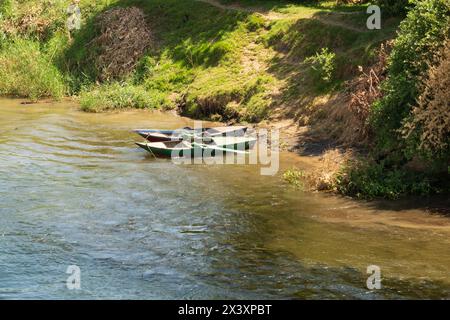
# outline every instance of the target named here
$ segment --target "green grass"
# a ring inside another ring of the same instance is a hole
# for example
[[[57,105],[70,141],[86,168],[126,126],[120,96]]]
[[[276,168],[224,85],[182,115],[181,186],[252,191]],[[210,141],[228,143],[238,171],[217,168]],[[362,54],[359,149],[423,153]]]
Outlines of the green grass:
[[[239,2],[239,5],[245,8],[249,8],[262,9],[268,11],[270,10],[279,12],[296,14],[305,12],[308,7],[315,10],[329,10],[345,12],[349,12],[358,11],[367,6],[368,5],[342,4],[337,4],[337,1],[333,0],[324,1],[310,0],[295,0],[291,1],[279,0],[242,0],[238,1],[234,0],[219,0],[220,3],[226,5],[231,5]]]
[[[333,82],[325,91],[337,89],[340,83],[349,77],[349,69],[369,61],[371,48],[391,31],[386,31],[384,35],[357,33],[309,18],[316,14],[338,10],[362,10],[360,6],[346,6],[337,8],[331,1],[301,3],[277,1],[258,1],[257,7],[283,14],[281,18],[273,21],[247,11],[223,10],[198,1],[184,0],[103,0],[94,2],[82,0],[80,4],[83,16],[83,28],[73,35],[73,40],[69,42],[64,26],[64,9],[70,1],[42,2],[27,0],[23,6],[17,6],[18,1],[9,0],[2,5],[3,12],[9,12],[6,18],[10,21],[19,21],[21,16],[35,12],[46,21],[44,30],[38,31],[31,28],[16,32],[20,38],[39,40],[39,69],[44,73],[55,76],[55,82],[63,82],[69,93],[75,95],[82,94],[81,101],[90,101],[82,106],[86,110],[107,110],[124,108],[123,102],[110,94],[112,83],[93,85],[98,79],[98,72],[95,68],[94,58],[98,49],[88,44],[99,33],[94,19],[99,13],[116,6],[138,6],[144,10],[155,38],[155,44],[141,60],[135,72],[121,81],[120,88],[136,88],[150,92],[155,101],[145,104],[152,107],[173,108],[179,106],[186,115],[201,118],[213,117],[224,120],[235,119],[252,122],[261,120],[268,116],[274,102],[271,91],[281,87],[283,81],[289,82],[282,92],[311,94],[316,85],[313,80],[308,81],[302,60],[314,55],[323,47],[329,47],[336,55],[335,69],[336,76]],[[61,85],[55,84],[54,90],[35,89],[46,85],[50,76],[44,78],[44,84],[29,85],[33,81],[39,82],[36,78],[28,79],[28,85],[14,90],[4,84],[0,90],[4,93],[12,93],[28,97],[61,96]],[[299,64],[292,66],[274,58],[281,53]],[[247,60],[256,60],[260,64],[270,66],[254,69]],[[301,76],[286,78],[283,72],[285,68]],[[8,82],[8,76],[0,75],[2,83]],[[142,107],[140,103],[130,103],[129,107]],[[252,1],[243,1],[242,6],[251,5]],[[86,88],[94,88],[90,95]],[[359,24],[353,20],[345,23]],[[353,61],[350,68],[347,61]],[[34,89],[27,92],[27,86]]]
[[[123,81],[130,87],[141,87],[158,97],[159,105],[166,108],[173,108],[182,102],[184,106],[183,113],[202,118],[220,114],[223,119],[227,117],[226,105],[222,105],[212,113],[213,106],[206,106],[210,101],[215,104],[228,94],[239,99],[230,99],[239,103],[237,115],[247,119],[258,119],[264,116],[266,111],[257,98],[253,99],[248,95],[254,92],[260,99],[263,83],[257,80],[259,73],[242,73],[241,59],[242,51],[249,41],[253,41],[264,22],[259,17],[236,11],[224,11],[200,2],[172,0],[134,1],[116,1],[113,5],[135,5],[141,7],[146,13],[156,40],[155,45],[140,62],[135,73]],[[95,54],[95,48],[87,48],[84,44],[90,42],[97,32],[93,20],[86,22],[85,28],[76,35],[73,43],[66,51],[64,60],[73,81],[72,91],[76,93],[83,87],[87,87],[96,80],[97,72],[92,66],[92,58]],[[95,98],[101,99],[102,93],[89,96],[90,105],[94,104]],[[107,108],[95,107],[94,110],[108,110],[114,107],[109,103]],[[254,91],[255,83],[260,87]],[[247,116],[254,109],[254,114]],[[122,108],[121,103],[117,108]]]
[[[61,98],[65,93],[66,89],[63,76],[59,70],[52,64],[51,56],[43,52],[38,42],[29,40],[19,39],[1,43],[0,52],[0,94],[9,96],[26,97],[35,100],[46,97]]]
[[[369,159],[361,159],[343,168],[341,172],[335,178],[335,187],[337,191],[345,195],[365,199],[385,198],[394,200],[406,195],[425,196],[431,194],[450,193],[450,186],[448,180],[444,177],[431,172],[419,172],[410,170],[403,167],[389,167],[383,162],[377,163]]]
[[[27,39],[38,39],[40,44],[35,53],[39,52],[39,70],[50,75],[57,74],[55,82],[63,82],[70,94],[88,96],[87,88],[95,88],[88,100],[93,107],[84,109],[107,110],[113,109],[115,98],[108,99],[107,107],[100,107],[113,84],[92,85],[98,80],[98,72],[95,68],[94,59],[97,49],[87,44],[99,33],[94,19],[100,12],[116,6],[138,6],[145,11],[155,39],[155,45],[140,62],[135,72],[122,81],[120,87],[137,88],[151,92],[158,102],[147,105],[171,108],[181,105],[185,114],[201,118],[213,117],[225,120],[235,118],[242,121],[258,121],[268,116],[273,102],[271,90],[276,89],[285,78],[280,69],[287,66],[293,71],[300,71],[306,68],[300,64],[306,58],[313,55],[325,46],[336,52],[336,79],[330,90],[348,77],[348,69],[344,67],[350,57],[355,65],[369,61],[370,51],[367,47],[379,42],[381,37],[376,34],[358,34],[338,27],[325,25],[319,21],[309,19],[312,15],[337,10],[331,1],[301,4],[275,1],[259,1],[257,6],[283,14],[283,18],[271,22],[258,14],[245,11],[219,9],[201,2],[188,0],[105,0],[93,2],[83,0],[80,4],[83,16],[83,29],[73,35],[73,40],[69,42],[64,27],[64,8],[70,1],[64,1],[43,3],[27,0],[23,6],[18,6],[17,1],[9,0],[2,7],[9,21],[19,21],[21,16],[35,12],[46,21],[45,28],[39,32],[31,28],[17,32],[19,37]],[[33,90],[28,93],[26,87],[14,89],[3,85],[0,89],[4,93],[12,93],[28,97],[61,96],[61,85],[55,85],[54,90],[36,90],[44,84],[40,84],[28,86]],[[292,88],[306,92],[315,84],[304,80],[304,75],[297,78],[291,78],[285,92],[293,92]],[[244,61],[250,51],[258,63],[271,65],[269,71],[262,67],[256,71]],[[299,66],[279,65],[273,59],[279,52],[285,54],[287,58],[299,62]],[[6,75],[0,75],[4,84],[9,81]],[[123,102],[119,102],[116,108],[123,109]],[[40,77],[47,83],[50,77]],[[253,3],[243,1],[243,6]],[[361,8],[353,6],[345,10]],[[253,48],[247,49],[249,44],[254,44]],[[38,81],[35,77],[28,82]],[[99,102],[93,103],[97,97]]]
[[[38,13],[45,23],[45,28],[39,32],[31,28],[16,31],[16,36],[29,41],[40,41],[33,54],[39,56],[37,69],[45,76],[12,81],[13,73],[0,75],[3,93],[11,93],[28,97],[59,96],[64,90],[74,95],[82,95],[85,110],[108,110],[125,108],[122,101],[110,93],[114,83],[98,83],[99,72],[95,67],[95,59],[98,49],[90,45],[99,32],[94,20],[99,13],[117,6],[137,6],[144,10],[154,37],[154,44],[140,61],[135,72],[120,81],[120,90],[147,90],[156,100],[145,104],[150,107],[172,108],[179,107],[184,114],[194,117],[257,122],[269,116],[273,105],[282,103],[288,106],[297,106],[298,97],[322,95],[340,89],[343,83],[356,74],[357,66],[369,64],[379,43],[392,36],[398,21],[391,20],[381,31],[364,31],[365,15],[355,14],[349,15],[329,14],[338,11],[364,10],[364,6],[336,6],[334,1],[312,1],[308,2],[282,1],[258,1],[256,7],[266,10],[263,14],[234,10],[224,10],[198,1],[182,0],[103,0],[94,2],[82,0],[80,4],[83,16],[82,29],[74,34],[70,42],[64,26],[64,7],[70,2],[65,0],[51,5],[55,0],[43,3],[31,0],[26,0],[24,6],[18,6],[17,0],[9,0],[2,7],[9,22],[20,21],[21,17]],[[326,67],[331,72],[326,84],[320,84],[312,71],[315,67],[305,62],[326,47],[333,58]],[[44,89],[52,76],[55,80],[54,90]],[[28,83],[20,88],[7,87],[6,83]],[[256,4],[252,1],[241,1],[242,7]],[[276,12],[276,19],[267,17],[268,11]],[[142,103],[130,103],[129,107],[142,107]],[[20,71],[16,76],[28,77],[26,72]],[[5,45],[0,50],[7,54]],[[328,19],[334,23],[328,24]],[[64,85],[63,91],[60,82]]]
[[[339,22],[344,26],[329,24],[321,20],[329,17],[320,12],[316,12],[311,19],[281,20],[273,22],[270,31],[264,36],[263,41],[276,50],[284,54],[286,59],[290,61],[292,70],[300,68],[294,64],[300,64],[305,59],[318,53],[324,48],[329,48],[332,52],[336,54],[336,76],[337,80],[343,81],[354,75],[359,65],[366,65],[370,64],[380,43],[385,40],[390,39],[394,36],[399,20],[393,19],[387,21],[381,30],[368,31],[365,27],[365,15],[354,15],[350,18],[346,16],[332,16],[331,21]],[[281,60],[281,67],[285,68],[290,66]],[[272,67],[277,68],[276,63]],[[352,23],[347,22],[350,19]]]
[[[28,0],[2,0],[0,3],[0,13],[2,17],[0,20],[0,33],[6,33],[44,42],[50,38],[55,31],[64,29],[66,21],[65,11],[67,7],[71,2],[70,0],[48,0],[44,1]],[[8,24],[4,23],[8,20]]]
[[[134,86],[126,84],[114,83],[113,84],[100,86],[81,91],[80,96],[80,103],[82,111],[91,112],[100,112],[132,108],[143,109],[148,109],[152,108],[159,109],[164,107],[167,103],[164,96],[157,91],[144,89],[142,86]]]
[[[159,51],[150,59],[146,59],[143,64],[143,72],[139,72],[138,77],[144,81],[146,87],[155,89],[182,100],[184,114],[199,118],[212,117],[223,120],[234,118],[246,121],[255,121],[263,118],[267,113],[267,108],[270,103],[270,99],[265,100],[261,99],[263,93],[271,81],[270,76],[261,71],[250,70],[243,73],[242,59],[243,51],[248,44],[256,41],[260,30],[264,27],[265,21],[259,16],[237,11],[224,11],[202,3],[185,1],[178,1],[172,4],[172,8],[170,21],[182,20],[185,11],[189,15],[189,19],[185,24],[181,24],[175,33],[174,28],[162,29],[158,32],[164,40],[161,41]]]

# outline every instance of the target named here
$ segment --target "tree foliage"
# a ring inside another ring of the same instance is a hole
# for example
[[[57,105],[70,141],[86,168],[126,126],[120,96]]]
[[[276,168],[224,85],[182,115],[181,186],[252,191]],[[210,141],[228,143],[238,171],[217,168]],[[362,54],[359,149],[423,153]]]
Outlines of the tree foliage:
[[[428,61],[432,60],[433,54],[443,46],[444,40],[449,33],[450,19],[450,2],[446,0],[424,0],[415,2],[415,6],[408,14],[406,18],[402,23],[389,60],[388,73],[388,78],[382,85],[383,98],[374,104],[371,116],[371,123],[376,135],[377,150],[382,153],[397,151],[402,152],[404,157],[411,153],[406,149],[405,142],[400,131],[404,119],[408,117],[420,93],[421,78],[429,69]]]

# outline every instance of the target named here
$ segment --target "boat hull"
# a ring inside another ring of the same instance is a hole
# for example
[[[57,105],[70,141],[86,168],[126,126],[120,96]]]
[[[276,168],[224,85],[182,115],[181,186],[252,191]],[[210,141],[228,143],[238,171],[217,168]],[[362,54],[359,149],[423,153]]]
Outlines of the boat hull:
[[[170,146],[164,143],[137,143],[137,145],[155,156],[167,158],[198,157],[213,157],[218,155],[222,155],[227,153],[240,152],[251,149],[256,144],[256,139],[241,139],[241,141],[228,141],[230,142],[223,141],[216,145],[206,145],[202,143],[195,143],[179,142],[178,145],[174,141],[170,142]]]

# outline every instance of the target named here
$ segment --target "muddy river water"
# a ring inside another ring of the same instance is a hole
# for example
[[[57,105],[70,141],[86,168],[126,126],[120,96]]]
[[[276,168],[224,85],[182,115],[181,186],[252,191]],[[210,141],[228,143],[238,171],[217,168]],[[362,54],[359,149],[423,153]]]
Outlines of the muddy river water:
[[[229,299],[234,298],[265,299],[346,298],[369,299],[396,298],[450,298],[450,218],[433,207],[436,201],[445,203],[447,199],[391,202],[361,202],[321,193],[302,192],[286,185],[281,176],[282,171],[293,166],[306,169],[311,165],[311,159],[282,152],[280,173],[274,176],[261,176],[259,167],[254,165],[178,165],[166,159],[156,159],[133,144],[140,138],[129,130],[138,127],[176,128],[193,124],[191,120],[164,113],[146,111],[100,114],[81,113],[71,102],[24,105],[18,100],[0,99],[0,298],[7,299],[116,299]],[[70,290],[67,286],[67,270],[72,264],[80,269],[80,290]],[[369,290],[367,268],[373,264],[380,269],[381,289]]]

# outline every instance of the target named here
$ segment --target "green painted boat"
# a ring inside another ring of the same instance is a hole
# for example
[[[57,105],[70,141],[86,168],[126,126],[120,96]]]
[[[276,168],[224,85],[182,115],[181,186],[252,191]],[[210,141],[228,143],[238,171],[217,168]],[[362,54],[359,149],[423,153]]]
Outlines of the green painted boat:
[[[217,127],[209,128],[193,129],[188,127],[176,130],[169,130],[147,129],[137,129],[133,131],[138,134],[150,142],[158,142],[171,141],[178,140],[176,141],[184,140],[188,140],[192,137],[196,136],[200,137],[239,136],[244,136],[248,128],[245,126],[227,126],[225,127]]]
[[[220,155],[225,153],[244,154],[256,144],[257,139],[252,137],[215,137],[213,138],[204,138],[200,140],[191,142],[185,141],[171,141],[148,143],[135,143],[140,147],[156,156],[163,157],[172,157],[176,158],[181,157],[206,157]]]

